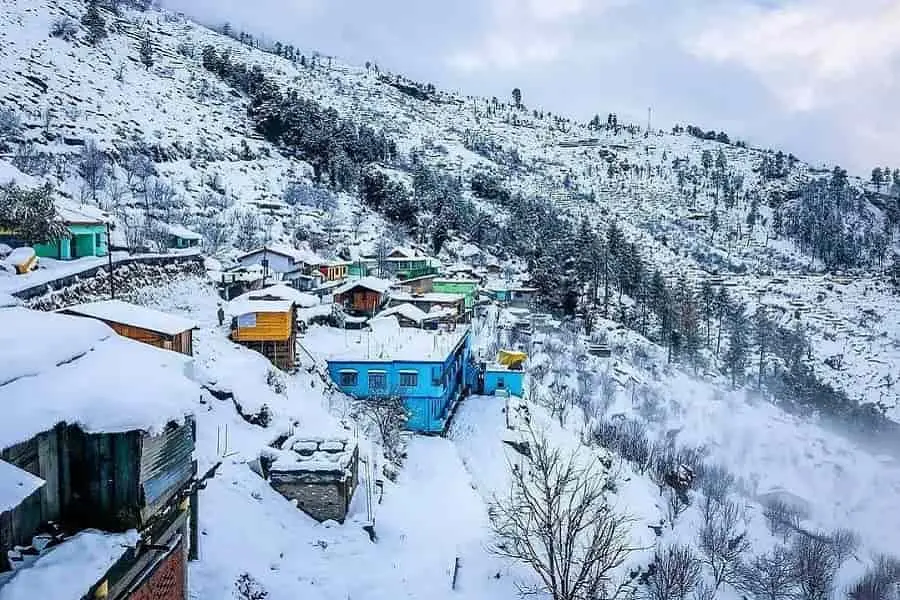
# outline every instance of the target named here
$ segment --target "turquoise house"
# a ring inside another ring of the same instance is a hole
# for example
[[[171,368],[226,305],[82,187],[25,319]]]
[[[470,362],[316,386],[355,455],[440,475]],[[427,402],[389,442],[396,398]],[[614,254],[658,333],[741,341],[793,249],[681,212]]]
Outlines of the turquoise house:
[[[108,241],[107,222],[104,214],[96,208],[87,206],[82,207],[57,202],[57,211],[68,229],[70,235],[59,240],[33,245],[36,255],[40,257],[61,260],[69,260],[86,257],[102,257],[108,254]]]
[[[451,279],[437,278],[432,281],[432,291],[436,293],[441,293],[462,294],[465,299],[465,306],[467,310],[472,310],[474,306],[476,293],[480,284],[479,280],[471,279]]]
[[[452,408],[458,400],[470,391],[477,377],[477,370],[472,360],[469,328],[459,328],[453,331],[427,331],[400,327],[394,317],[371,319],[370,330],[349,332],[334,328],[315,326],[309,329],[302,343],[313,352],[318,348],[331,348],[325,356],[330,377],[341,391],[358,399],[391,396],[397,396],[403,400],[409,414],[407,429],[421,433],[440,433],[444,431]]]

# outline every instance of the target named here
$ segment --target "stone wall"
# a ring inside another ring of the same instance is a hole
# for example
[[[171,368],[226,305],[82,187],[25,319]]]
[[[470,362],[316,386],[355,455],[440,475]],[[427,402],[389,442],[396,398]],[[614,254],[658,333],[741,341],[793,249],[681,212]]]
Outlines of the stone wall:
[[[307,482],[300,480],[297,476],[287,473],[271,473],[271,484],[274,489],[290,500],[296,500],[299,508],[318,521],[333,520],[342,523],[346,516],[352,492],[348,482],[339,481],[327,482]]]

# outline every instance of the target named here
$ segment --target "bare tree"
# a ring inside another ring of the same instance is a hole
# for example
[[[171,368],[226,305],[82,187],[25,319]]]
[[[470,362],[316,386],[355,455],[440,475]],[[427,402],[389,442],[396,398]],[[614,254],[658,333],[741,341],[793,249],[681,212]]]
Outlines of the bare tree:
[[[718,502],[725,500],[730,493],[734,485],[735,479],[733,475],[723,466],[719,464],[706,466],[701,482],[701,489],[706,496]]]
[[[770,531],[773,535],[780,536],[783,540],[785,544],[792,534],[799,530],[801,520],[806,517],[802,509],[777,498],[767,500],[764,504],[764,516],[766,520]]]
[[[713,576],[714,586],[717,591],[723,582],[734,585],[739,581],[740,558],[750,547],[744,531],[739,531],[741,516],[741,510],[738,504],[729,500],[718,501],[706,496],[703,506],[703,514],[704,522],[699,534],[700,548],[704,557],[703,562],[709,566]]]
[[[255,213],[248,210],[245,210],[237,213],[234,219],[234,226],[236,231],[235,242],[237,247],[245,251],[251,250],[259,244],[261,229],[261,224],[258,217]]]
[[[145,190],[145,211],[148,216],[152,213],[156,216],[162,216],[168,220],[168,217],[174,209],[178,206],[177,197],[177,193],[173,187],[165,181],[159,178],[154,177],[148,181]]]
[[[104,209],[108,211],[115,211],[120,205],[125,196],[128,192],[128,187],[120,178],[112,177],[106,187],[106,199],[104,205]]]
[[[689,495],[678,490],[669,488],[666,493],[666,516],[672,529],[674,529],[676,523],[681,514],[690,506],[690,499]]]
[[[491,508],[493,526],[498,542],[493,550],[498,555],[522,562],[534,570],[541,582],[538,586],[523,588],[523,592],[545,592],[555,600],[588,600],[610,597],[612,570],[621,565],[632,551],[628,539],[629,519],[615,513],[607,503],[606,493],[613,481],[609,471],[595,461],[589,461],[577,452],[566,454],[551,445],[545,436],[532,431],[529,446],[529,454],[521,465],[512,465],[512,489],[509,497],[495,500]]]
[[[792,558],[792,568],[799,593],[795,597],[799,600],[830,600],[833,590],[836,573],[839,565],[828,539],[824,537],[803,534],[795,537],[791,550]]]
[[[700,581],[702,566],[701,562],[688,546],[671,545],[663,549],[657,548],[654,554],[653,565],[650,570],[647,587],[647,596],[649,600],[685,600],[697,587]]]
[[[401,434],[409,418],[409,413],[403,400],[397,396],[384,396],[355,401],[353,411],[356,416],[365,418],[376,430],[386,459],[398,465],[403,456],[403,439]]]
[[[900,560],[892,557],[881,556],[876,558],[874,565],[855,583],[848,589],[848,596],[850,600],[895,600],[898,596],[898,586],[900,586]]]
[[[792,567],[791,554],[785,546],[778,546],[769,553],[755,556],[739,569],[738,589],[747,593],[758,600],[787,600],[793,597],[796,591]]]
[[[84,181],[85,186],[90,195],[91,200],[95,203],[97,202],[97,193],[105,186],[107,175],[107,159],[105,154],[98,146],[94,140],[88,140],[85,144],[80,155],[78,164],[79,172]]]
[[[379,277],[385,277],[387,274],[387,259],[393,248],[393,241],[386,235],[381,235],[376,241],[375,250]]]
[[[831,534],[830,538],[832,549],[838,564],[842,564],[854,554],[859,547],[861,539],[858,533],[850,529],[842,528],[836,530]]]
[[[20,117],[14,110],[6,108],[0,107],[0,142],[17,137],[21,133],[22,127],[22,123]]]
[[[226,223],[218,217],[205,217],[200,220],[198,226],[198,233],[203,236],[206,247],[208,251],[214,254],[225,246],[226,246],[229,240],[229,229]]]
[[[353,231],[354,241],[358,241],[360,228],[365,221],[366,215],[362,208],[360,208],[352,212],[351,219],[351,224]]]

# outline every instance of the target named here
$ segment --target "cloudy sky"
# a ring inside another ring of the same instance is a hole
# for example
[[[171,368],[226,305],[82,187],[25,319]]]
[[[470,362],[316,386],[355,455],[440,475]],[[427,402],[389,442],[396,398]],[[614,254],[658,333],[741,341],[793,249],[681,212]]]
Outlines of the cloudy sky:
[[[521,87],[524,103],[581,118],[614,112],[644,123],[648,107],[653,107],[654,125],[667,128],[676,122],[697,124],[705,129],[723,129],[754,144],[783,148],[811,161],[840,164],[860,174],[877,165],[900,167],[900,0],[163,0],[163,4],[208,22],[230,22],[245,29],[360,64],[369,59],[390,70],[468,94],[508,97],[512,87]]]

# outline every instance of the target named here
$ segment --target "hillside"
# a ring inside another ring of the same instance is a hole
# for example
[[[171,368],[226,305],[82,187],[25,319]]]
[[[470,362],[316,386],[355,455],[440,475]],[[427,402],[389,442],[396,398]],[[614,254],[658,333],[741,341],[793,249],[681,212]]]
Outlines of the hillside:
[[[564,446],[588,442],[600,456],[608,449],[623,460],[618,498],[638,521],[634,533],[642,548],[673,542],[692,544],[702,516],[699,491],[676,524],[662,491],[604,426],[636,421],[649,439],[695,448],[704,463],[729,470],[754,553],[768,552],[779,536],[767,528],[763,505],[777,494],[802,498],[809,508],[794,527],[829,535],[843,527],[859,532],[861,543],[838,577],[841,590],[863,573],[876,555],[894,551],[892,507],[900,495],[896,420],[900,422],[900,309],[897,302],[900,177],[875,184],[844,172],[679,125],[652,132],[610,117],[583,124],[539,108],[449,93],[370,66],[348,65],[305,48],[262,47],[244,32],[214,31],[173,13],[130,8],[100,9],[105,37],[87,24],[82,0],[0,0],[0,183],[32,188],[49,181],[58,201],[107,212],[115,222],[113,245],[133,251],[158,252],[169,225],[183,225],[204,236],[204,253],[226,266],[239,254],[271,240],[313,250],[327,258],[375,254],[396,244],[415,244],[448,263],[499,262],[505,279],[531,283],[540,290],[540,310],[554,316],[530,341],[511,334],[514,318],[491,309],[479,334],[484,349],[520,345],[530,351],[535,414]],[[252,572],[275,598],[419,597],[435,593],[433,577],[445,578],[455,556],[467,558],[462,596],[485,599],[515,597],[519,569],[488,553],[488,502],[507,485],[505,455],[497,450],[503,408],[495,398],[465,405],[448,439],[412,439],[407,465],[384,495],[382,546],[371,546],[360,529],[314,526],[249,471],[245,465],[284,428],[332,426],[333,414],[348,410],[303,372],[273,404],[279,421],[271,430],[247,424],[228,405],[206,404],[203,462],[214,463],[217,428],[233,427],[235,454],[210,486],[211,509],[201,518],[213,550],[191,569],[197,598],[225,598],[241,573]],[[246,371],[255,382],[246,390],[270,392],[260,362],[226,344],[213,322],[216,301],[207,282],[193,280],[150,291],[139,300],[201,321],[199,351],[209,381]],[[252,546],[260,554],[237,561],[231,551],[255,535],[272,542]],[[425,505],[454,504],[453,519],[434,519]],[[610,360],[587,356],[589,342],[612,348]],[[0,272],[0,290],[11,288],[14,277]],[[651,556],[642,551],[628,565],[641,567]],[[376,567],[366,572],[351,568],[360,558]],[[429,470],[436,464],[449,471],[445,481]],[[313,409],[291,403],[313,398]]]

